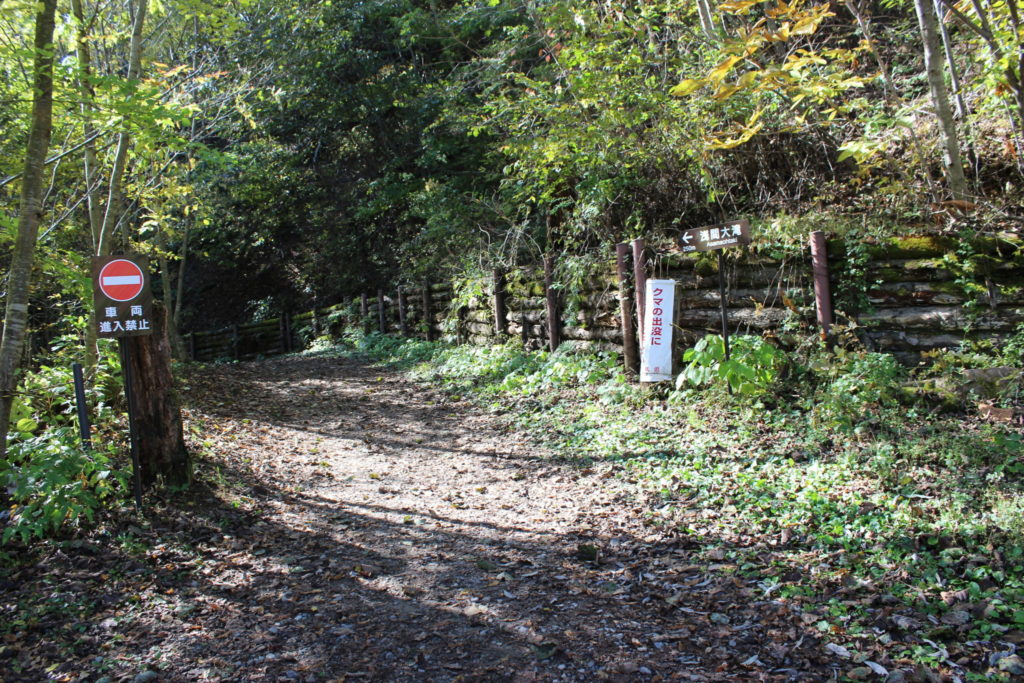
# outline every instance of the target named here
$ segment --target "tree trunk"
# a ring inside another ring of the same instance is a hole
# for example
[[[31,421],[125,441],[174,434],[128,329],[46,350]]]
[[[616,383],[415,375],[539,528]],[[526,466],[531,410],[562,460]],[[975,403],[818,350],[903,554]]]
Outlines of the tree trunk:
[[[31,126],[25,159],[16,243],[12,254],[7,286],[7,297],[2,340],[0,344],[0,460],[6,455],[6,441],[19,365],[26,334],[29,292],[34,255],[43,208],[42,204],[44,167],[52,131],[53,79],[54,58],[52,45],[55,22],[56,0],[44,0],[38,4],[34,42],[34,94]]]
[[[145,488],[160,482],[173,486],[187,485],[191,480],[191,467],[189,454],[185,446],[180,408],[170,368],[170,346],[166,332],[167,309],[159,303],[153,303],[152,335],[126,338],[126,343],[130,350],[132,374],[134,379],[134,410],[138,437],[141,480]]]
[[[184,280],[190,233],[191,222],[189,219],[185,224],[177,276],[176,281],[176,295],[174,299],[174,305],[172,319],[174,328],[180,332],[181,328],[181,320],[182,304],[184,293]]]
[[[397,286],[397,299],[399,326],[400,333],[403,338],[408,337],[407,312],[407,303],[404,288],[401,286]]]
[[[162,227],[158,225],[156,229],[156,239],[158,250],[158,261],[161,273],[161,279],[162,299],[168,311],[174,311],[174,303],[171,285],[171,269],[166,255],[167,251],[166,236]],[[180,336],[172,314],[169,313],[166,317],[167,336],[170,341],[173,357],[184,361],[187,357],[183,340]]]
[[[707,0],[697,0],[696,3],[699,17],[702,29],[706,36],[713,40],[717,40],[718,37],[711,7]]]
[[[123,208],[122,182],[127,162],[127,154],[131,141],[131,135],[125,129],[118,137],[118,142],[111,171],[106,208],[96,254],[102,256],[110,253],[113,233],[122,216]],[[148,0],[139,0],[133,22],[127,79],[131,81],[139,78],[141,73],[142,34],[148,4]]]
[[[941,51],[937,20],[932,0],[915,0],[915,4],[924,48],[924,58],[927,76],[933,103],[940,126],[943,151],[943,164],[950,189],[955,199],[966,199],[968,194],[956,129],[943,76]]]

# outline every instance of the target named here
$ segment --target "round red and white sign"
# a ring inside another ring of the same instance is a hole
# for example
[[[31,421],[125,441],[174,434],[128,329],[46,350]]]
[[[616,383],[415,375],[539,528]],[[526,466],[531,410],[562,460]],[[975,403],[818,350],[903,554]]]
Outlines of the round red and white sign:
[[[139,266],[130,260],[118,259],[107,263],[101,270],[98,277],[100,289],[104,295],[115,301],[122,302],[130,301],[136,297],[142,292],[144,284],[144,275]]]

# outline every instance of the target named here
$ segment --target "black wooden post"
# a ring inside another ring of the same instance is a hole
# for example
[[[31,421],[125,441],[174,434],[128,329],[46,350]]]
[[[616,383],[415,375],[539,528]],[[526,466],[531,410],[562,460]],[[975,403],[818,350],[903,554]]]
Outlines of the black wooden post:
[[[236,323],[232,328],[231,332],[232,336],[232,356],[235,361],[239,360],[240,356],[240,352],[239,345],[240,347],[239,327]]]
[[[386,323],[386,316],[385,305],[384,290],[379,287],[377,291],[378,313],[378,329],[381,334],[385,334],[387,330]]]
[[[492,273],[493,293],[494,323],[495,335],[501,338],[507,335],[508,327],[504,273],[499,269],[494,269]]]
[[[76,410],[78,419],[80,439],[84,448],[91,451],[91,429],[85,393],[83,366],[77,362],[72,364],[74,387],[76,402]]]
[[[364,334],[369,332],[369,312],[368,295],[364,292],[360,294],[360,302],[361,324],[362,325]]]
[[[718,250],[717,256],[718,260],[718,279],[720,299],[720,307],[721,327],[724,346],[724,353],[726,361],[730,359],[730,351],[728,313],[727,307],[728,303],[725,278],[725,263],[723,250]]]
[[[195,332],[190,332],[188,335],[188,346],[189,356],[191,360],[198,360],[196,356],[196,347]]]
[[[400,333],[403,338],[408,337],[407,310],[406,312],[407,305],[404,288],[398,285],[397,290],[398,313]]]
[[[557,292],[554,288],[553,274],[554,268],[554,257],[551,253],[544,257],[544,282],[546,301],[546,314],[548,331],[549,349],[554,352],[561,345],[561,324],[558,303]]]
[[[639,358],[636,332],[633,319],[633,302],[630,293],[627,261],[630,247],[625,243],[618,243],[616,247],[616,255],[617,277],[619,290],[621,325],[623,341],[623,355],[626,372],[637,373],[639,366]]]
[[[429,342],[434,340],[432,301],[430,286],[429,282],[424,282],[422,290],[422,311],[426,338]]]

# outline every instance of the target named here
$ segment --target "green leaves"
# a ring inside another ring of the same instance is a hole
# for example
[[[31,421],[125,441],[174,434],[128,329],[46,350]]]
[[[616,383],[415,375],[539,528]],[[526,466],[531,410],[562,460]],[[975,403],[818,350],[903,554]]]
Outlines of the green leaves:
[[[735,392],[749,397],[765,393],[776,379],[787,362],[786,353],[760,338],[744,335],[730,338],[730,358],[726,360],[724,340],[720,335],[708,335],[684,353],[683,360],[689,364],[677,378],[676,388],[680,389],[687,383],[696,387],[708,386],[720,381],[728,385]]]

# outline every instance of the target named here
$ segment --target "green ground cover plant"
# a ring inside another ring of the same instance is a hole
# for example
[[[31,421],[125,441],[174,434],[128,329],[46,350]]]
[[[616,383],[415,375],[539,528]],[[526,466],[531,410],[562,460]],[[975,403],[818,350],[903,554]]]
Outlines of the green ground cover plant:
[[[970,414],[945,412],[901,390],[913,373],[884,354],[811,348],[790,352],[774,348],[767,352],[754,340],[740,341],[737,361],[751,365],[738,382],[719,370],[722,359],[713,354],[721,340],[711,337],[690,355],[677,389],[638,386],[626,380],[615,355],[525,350],[516,342],[487,348],[364,337],[354,348],[384,362],[402,362],[419,379],[440,384],[502,412],[568,462],[587,467],[608,467],[631,485],[651,525],[674,529],[691,539],[696,554],[746,578],[758,580],[766,595],[816,605],[820,629],[855,649],[881,639],[941,643],[950,658],[967,644],[1019,637],[1024,624],[1024,446],[1018,426],[986,422]],[[896,654],[929,665],[936,649],[923,646]],[[907,633],[900,634],[883,615],[906,615]],[[751,390],[727,392],[755,379]],[[690,379],[694,365],[700,369],[697,383]]]
[[[119,366],[114,345],[106,346],[88,382],[86,395],[94,437],[90,448],[83,447],[78,432],[71,365],[76,356],[76,338],[71,335],[54,343],[45,364],[27,373],[12,410],[14,432],[9,436],[7,460],[0,461],[0,522],[0,554],[14,542],[21,543],[71,532],[81,524],[90,522],[105,505],[119,506],[126,501],[130,471],[124,452],[121,419],[123,395]]]

